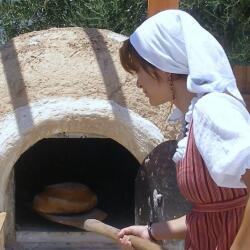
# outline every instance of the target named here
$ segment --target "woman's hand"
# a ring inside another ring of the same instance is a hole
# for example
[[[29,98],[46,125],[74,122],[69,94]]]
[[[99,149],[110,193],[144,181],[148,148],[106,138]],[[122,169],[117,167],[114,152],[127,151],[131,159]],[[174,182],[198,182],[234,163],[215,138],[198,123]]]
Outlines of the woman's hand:
[[[132,235],[137,236],[141,238],[150,240],[149,234],[148,233],[147,226],[131,226],[123,229],[118,233],[118,237],[119,239],[118,243],[122,250],[130,250],[134,249],[130,240],[129,239],[129,235]]]
[[[154,223],[152,224],[151,229],[152,236],[157,240],[165,240],[180,239],[184,239],[186,234],[187,229],[186,222],[186,215],[176,219],[164,222],[165,221]],[[147,226],[131,226],[121,230],[118,234],[118,243],[123,250],[130,250],[134,249],[132,246],[131,242],[129,239],[129,235],[132,235],[140,237],[144,239],[146,239],[150,240],[150,235],[149,237]]]

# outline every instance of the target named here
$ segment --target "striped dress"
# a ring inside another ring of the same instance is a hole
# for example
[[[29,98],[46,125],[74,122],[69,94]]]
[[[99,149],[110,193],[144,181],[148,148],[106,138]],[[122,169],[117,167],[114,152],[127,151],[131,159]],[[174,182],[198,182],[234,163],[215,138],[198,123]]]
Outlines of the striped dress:
[[[180,191],[185,198],[193,204],[191,212],[187,214],[186,218],[187,230],[185,242],[185,250],[229,250],[238,231],[242,220],[247,199],[247,189],[223,188],[217,186],[210,176],[206,166],[195,144],[193,133],[192,124],[191,124],[185,157],[177,164],[177,180]]]

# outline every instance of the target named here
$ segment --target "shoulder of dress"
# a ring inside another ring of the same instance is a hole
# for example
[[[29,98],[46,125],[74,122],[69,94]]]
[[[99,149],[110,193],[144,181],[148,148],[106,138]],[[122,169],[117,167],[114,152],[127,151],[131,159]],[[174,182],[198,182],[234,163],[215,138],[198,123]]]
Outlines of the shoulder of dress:
[[[209,93],[200,98],[197,102],[194,107],[193,116],[194,120],[198,120],[205,119],[216,123],[221,121],[225,126],[225,122],[229,122],[232,121],[233,123],[236,118],[239,122],[243,120],[249,123],[250,121],[250,117],[248,112],[243,104],[237,99],[230,95],[225,93],[213,92],[214,93]]]
[[[195,110],[197,110],[203,113],[207,114],[211,113],[232,112],[238,111],[239,112],[245,112],[246,109],[242,103],[238,100],[229,94],[216,92],[212,92],[205,95],[199,99],[195,105]]]

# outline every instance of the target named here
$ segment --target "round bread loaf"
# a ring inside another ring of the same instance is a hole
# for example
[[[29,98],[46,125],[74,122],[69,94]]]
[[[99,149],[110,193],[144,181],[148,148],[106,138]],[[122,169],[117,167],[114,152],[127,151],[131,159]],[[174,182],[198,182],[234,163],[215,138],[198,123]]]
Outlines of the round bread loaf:
[[[33,200],[33,209],[38,212],[52,214],[70,214],[81,213],[91,209],[95,207],[97,203],[97,196],[86,186],[82,184],[78,183],[59,183],[61,184],[50,185],[46,187],[43,191],[35,196]]]

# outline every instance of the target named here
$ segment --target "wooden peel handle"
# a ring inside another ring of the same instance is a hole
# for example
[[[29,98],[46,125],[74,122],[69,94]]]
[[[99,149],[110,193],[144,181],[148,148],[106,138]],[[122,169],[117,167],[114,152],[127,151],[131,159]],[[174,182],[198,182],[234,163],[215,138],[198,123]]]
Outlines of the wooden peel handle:
[[[116,241],[118,240],[117,234],[118,234],[120,230],[116,228],[109,225],[103,223],[97,220],[93,219],[87,219],[84,223],[84,230],[101,234],[112,239]],[[150,241],[136,236],[130,235],[129,237],[131,242],[133,246],[136,250],[162,250],[162,248],[158,245]]]

